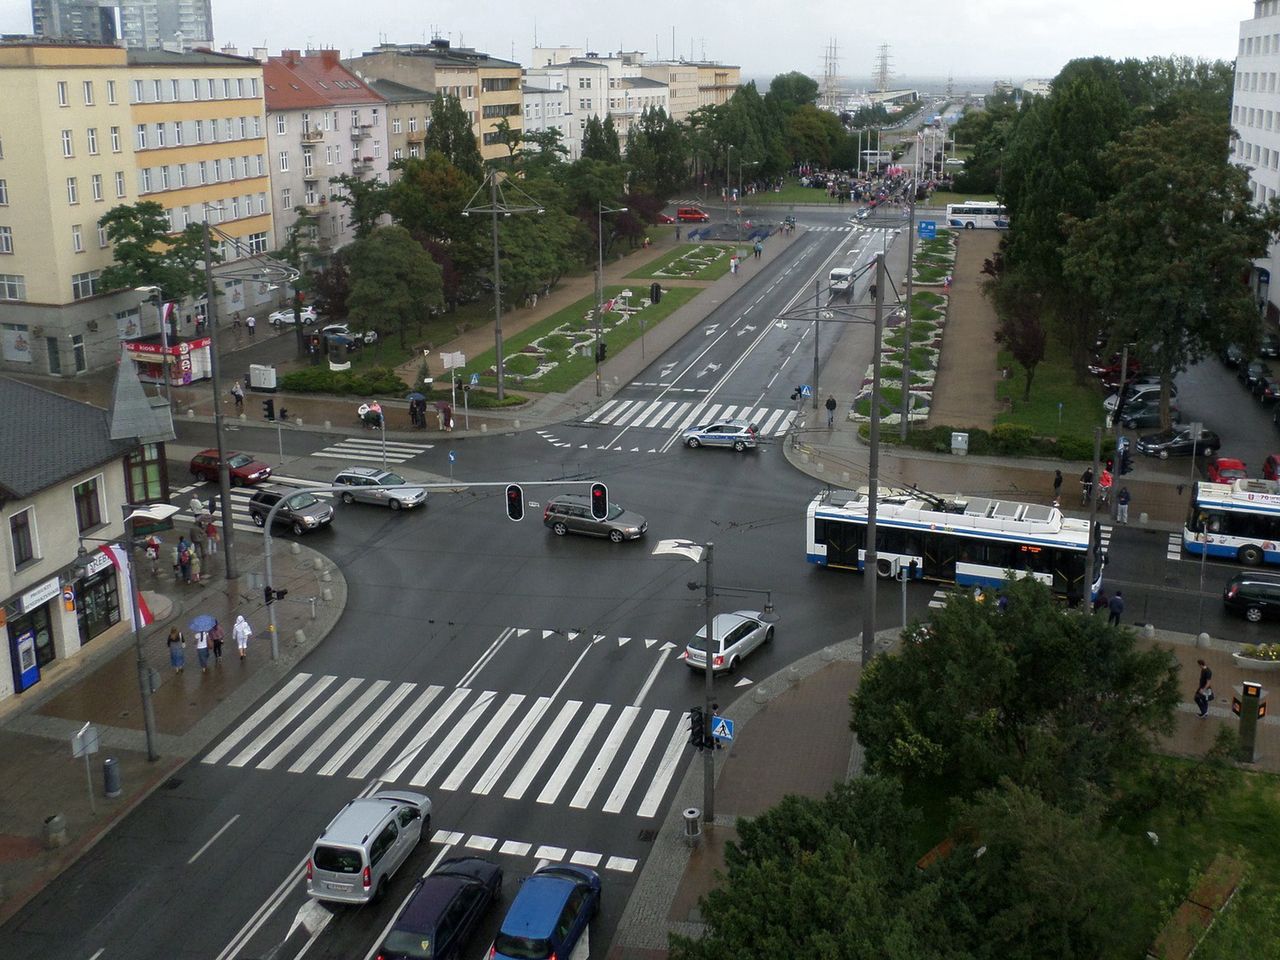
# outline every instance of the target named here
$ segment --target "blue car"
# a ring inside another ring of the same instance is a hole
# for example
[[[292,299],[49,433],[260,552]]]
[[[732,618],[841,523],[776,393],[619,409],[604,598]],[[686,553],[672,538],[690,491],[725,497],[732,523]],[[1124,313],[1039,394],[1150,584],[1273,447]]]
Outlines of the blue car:
[[[545,866],[537,870],[523,882],[504,919],[488,955],[488,960],[567,960],[599,909],[601,894],[601,880],[595,871],[582,867],[566,864]]]

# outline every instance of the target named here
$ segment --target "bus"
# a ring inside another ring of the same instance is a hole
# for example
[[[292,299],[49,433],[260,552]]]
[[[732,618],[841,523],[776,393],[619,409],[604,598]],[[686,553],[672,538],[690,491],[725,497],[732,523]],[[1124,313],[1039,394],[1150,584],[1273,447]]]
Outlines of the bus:
[[[1259,479],[1238,479],[1230,483],[1200,482],[1195,486],[1187,519],[1183,532],[1183,548],[1187,554],[1235,560],[1247,565],[1280,564],[1280,481]]]
[[[1090,598],[1095,597],[1102,586],[1103,555],[1098,528],[1091,535],[1089,521],[1066,517],[1056,507],[977,497],[945,498],[913,489],[882,488],[877,503],[877,574],[892,578],[904,569],[909,577],[959,585],[1000,587],[1011,570],[1015,578],[1031,577],[1048,586],[1058,596],[1083,598],[1088,550],[1094,550],[1095,572]],[[856,491],[828,490],[816,495],[808,506],[806,524],[807,558],[810,563],[830,568],[863,570],[865,556],[868,488]]]
[[[1010,226],[1006,208],[1002,204],[991,201],[979,201],[967,200],[962,203],[948,204],[946,211],[947,222],[950,227],[958,229],[990,228],[997,229],[1006,229]]]

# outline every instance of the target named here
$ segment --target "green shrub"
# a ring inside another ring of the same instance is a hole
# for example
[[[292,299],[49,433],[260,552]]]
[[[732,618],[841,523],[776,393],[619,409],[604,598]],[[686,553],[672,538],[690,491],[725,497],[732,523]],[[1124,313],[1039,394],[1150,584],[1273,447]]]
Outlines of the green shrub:
[[[1034,438],[1030,428],[1022,425],[1009,423],[996,425],[991,432],[992,443],[997,453],[1008,455],[1023,455],[1029,452]]]
[[[516,353],[504,359],[504,368],[508,374],[525,376],[533,374],[538,368],[540,362],[537,355],[522,353]]]
[[[401,396],[408,388],[392,368],[372,367],[358,371],[332,371],[324,366],[316,366],[286,374],[280,380],[280,388],[286,392],[303,393],[328,393],[340,395],[379,396]]]
[[[572,341],[569,337],[561,334],[553,334],[542,338],[540,342],[540,346],[547,351],[553,353],[562,353],[566,351],[570,348]]]

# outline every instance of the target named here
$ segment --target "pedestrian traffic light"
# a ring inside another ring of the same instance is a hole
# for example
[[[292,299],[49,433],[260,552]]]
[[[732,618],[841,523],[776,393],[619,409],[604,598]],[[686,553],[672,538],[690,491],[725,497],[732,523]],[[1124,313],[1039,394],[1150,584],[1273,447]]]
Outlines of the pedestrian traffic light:
[[[802,386],[798,385],[793,388],[790,400],[794,401],[800,398],[802,394]]]
[[[522,521],[524,514],[524,501],[522,488],[519,484],[511,483],[506,488],[506,506],[508,518],[514,521]]]
[[[273,589],[268,585],[264,585],[263,590],[264,604],[271,605],[274,601],[283,599],[288,593],[288,589]]]
[[[275,420],[274,399],[266,399],[262,401],[262,407],[264,419],[271,421]]]
[[[662,288],[660,282],[655,281],[651,284],[650,293],[650,300],[652,304],[658,304],[662,297]]]
[[[608,496],[606,484],[600,482],[596,482],[591,485],[590,492],[590,501],[592,517],[597,520],[605,520],[608,516]]]
[[[597,343],[596,350],[596,361],[601,364],[605,361],[607,354],[607,343],[602,340]]]
[[[690,709],[690,728],[689,743],[696,749],[702,750],[705,745],[705,720],[703,710],[700,706],[695,706]]]

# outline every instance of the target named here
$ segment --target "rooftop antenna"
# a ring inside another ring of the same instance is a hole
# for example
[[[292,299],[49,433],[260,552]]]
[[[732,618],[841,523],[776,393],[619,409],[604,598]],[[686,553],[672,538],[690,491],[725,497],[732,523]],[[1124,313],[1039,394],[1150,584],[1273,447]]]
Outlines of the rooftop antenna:
[[[533,45],[535,49],[538,47],[537,28],[537,20],[536,15],[533,19]]]

